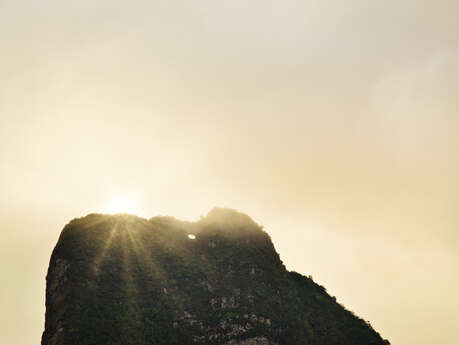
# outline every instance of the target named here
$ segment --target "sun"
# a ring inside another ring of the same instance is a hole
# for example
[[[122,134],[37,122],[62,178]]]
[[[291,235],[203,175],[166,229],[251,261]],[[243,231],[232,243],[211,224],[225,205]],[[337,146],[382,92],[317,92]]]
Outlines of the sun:
[[[104,209],[103,211],[106,213],[114,214],[119,213],[127,213],[136,214],[137,212],[134,201],[132,200],[133,199],[116,197],[116,198],[111,199],[110,201]]]

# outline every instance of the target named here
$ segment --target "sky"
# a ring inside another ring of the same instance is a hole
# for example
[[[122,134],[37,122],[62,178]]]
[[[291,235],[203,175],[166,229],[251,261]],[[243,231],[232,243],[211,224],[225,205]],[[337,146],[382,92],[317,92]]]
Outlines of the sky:
[[[188,220],[198,219],[214,206],[236,208],[264,226],[287,268],[311,276],[343,305],[365,319],[394,345],[447,345],[459,343],[459,99],[459,2],[451,0],[324,1],[276,0],[116,1],[0,0],[0,271],[3,277],[0,286],[0,343],[15,345],[38,344],[44,327],[45,277],[50,255],[63,226],[73,218],[96,212],[109,212],[116,199],[128,204],[130,211],[142,216],[169,215]]]

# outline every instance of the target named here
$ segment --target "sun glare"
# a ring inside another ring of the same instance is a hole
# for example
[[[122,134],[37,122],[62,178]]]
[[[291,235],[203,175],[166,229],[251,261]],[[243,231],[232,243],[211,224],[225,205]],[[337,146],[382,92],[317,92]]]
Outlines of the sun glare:
[[[104,208],[104,212],[112,214],[121,213],[126,213],[137,214],[136,209],[133,200],[124,198],[115,198],[110,201],[110,203]]]

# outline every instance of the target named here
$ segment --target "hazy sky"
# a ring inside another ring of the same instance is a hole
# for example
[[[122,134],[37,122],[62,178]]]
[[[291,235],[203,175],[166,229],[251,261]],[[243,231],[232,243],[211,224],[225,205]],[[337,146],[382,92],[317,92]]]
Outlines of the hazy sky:
[[[194,220],[214,206],[228,206],[249,214],[269,232],[287,268],[311,276],[348,308],[367,320],[395,345],[450,345],[459,343],[459,54],[458,0],[317,1],[297,0],[96,1],[0,0],[0,273],[0,343],[11,345],[38,344],[44,325],[44,280],[50,255],[62,227],[72,218],[107,209],[113,198],[130,199],[139,215],[147,217],[163,214]]]

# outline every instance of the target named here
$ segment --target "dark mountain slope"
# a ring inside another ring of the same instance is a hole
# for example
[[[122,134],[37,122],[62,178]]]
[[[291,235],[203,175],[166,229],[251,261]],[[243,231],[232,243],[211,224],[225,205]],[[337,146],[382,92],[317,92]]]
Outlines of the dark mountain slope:
[[[64,228],[52,255],[47,277],[46,304],[46,323],[41,345],[67,345],[226,344],[232,345],[271,344],[287,345],[298,344],[331,345],[384,345],[388,343],[365,322],[346,310],[327,294],[324,288],[298,273],[286,271],[267,233],[248,216],[229,209],[213,209],[206,217],[195,223],[179,221],[171,217],[155,217],[148,220],[129,215],[107,215],[93,214],[72,221]],[[194,234],[197,239],[189,239],[188,234]]]

